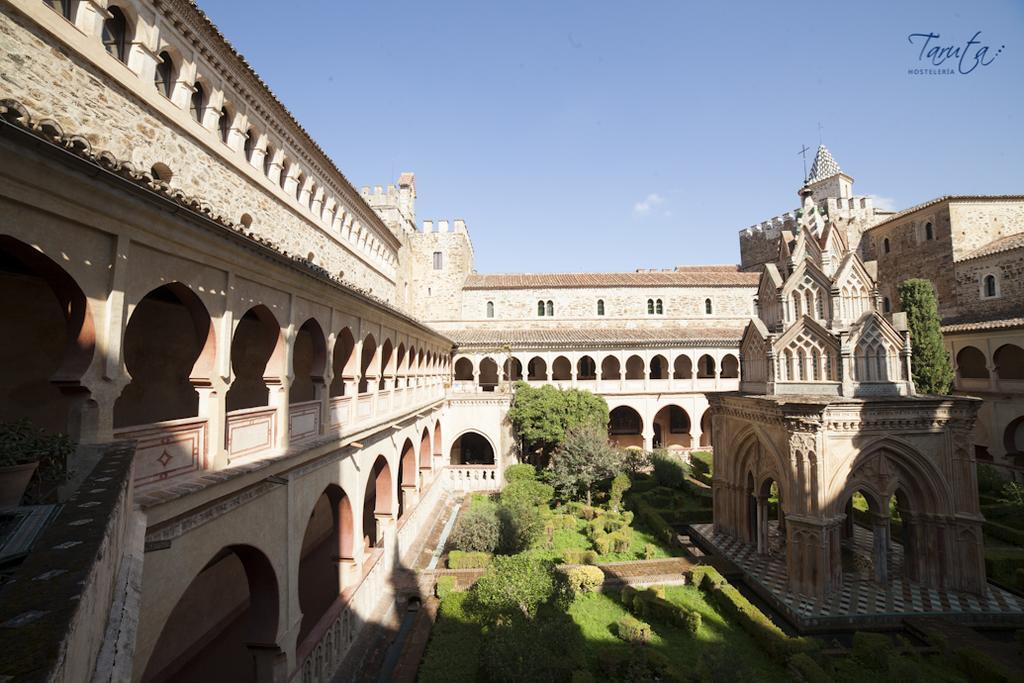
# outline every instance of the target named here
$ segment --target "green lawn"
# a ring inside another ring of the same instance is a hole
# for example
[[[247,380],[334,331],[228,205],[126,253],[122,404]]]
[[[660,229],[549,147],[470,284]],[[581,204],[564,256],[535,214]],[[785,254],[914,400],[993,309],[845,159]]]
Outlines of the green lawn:
[[[641,527],[634,521],[631,548],[629,552],[613,552],[598,556],[597,563],[639,560],[645,559],[645,545],[650,544],[654,547],[653,559],[678,556],[682,550],[667,545]],[[594,546],[586,534],[586,522],[578,519],[576,529],[558,529],[553,532],[551,549],[546,547],[546,539],[542,539],[535,548],[528,552],[537,556],[558,561],[566,550],[593,550]]]

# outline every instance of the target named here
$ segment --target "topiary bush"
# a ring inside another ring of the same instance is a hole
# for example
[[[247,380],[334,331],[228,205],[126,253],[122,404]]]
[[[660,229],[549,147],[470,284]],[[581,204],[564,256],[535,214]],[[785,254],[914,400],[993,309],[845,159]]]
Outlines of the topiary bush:
[[[502,490],[499,497],[500,503],[504,505],[519,504],[534,506],[547,506],[554,494],[554,489],[550,485],[530,479],[521,479],[507,484]]]
[[[532,481],[536,479],[536,470],[534,466],[529,464],[522,463],[510,465],[505,471],[505,481],[508,483],[525,480]]]
[[[451,544],[460,551],[493,553],[498,546],[500,539],[500,524],[497,512],[493,505],[471,505],[460,517],[458,522],[450,537]]]
[[[604,581],[604,574],[600,568],[594,566],[582,565],[565,568],[560,571],[564,588],[571,597],[586,593],[593,593],[600,589]]]
[[[805,653],[798,653],[789,660],[789,669],[796,679],[804,682],[802,683],[832,683],[833,679],[815,660]]]
[[[613,511],[618,512],[622,502],[623,495],[631,487],[631,481],[628,475],[620,473],[612,479],[609,495],[609,508]]]
[[[477,581],[471,592],[477,607],[493,614],[521,615],[530,619],[534,616],[539,605],[548,601],[554,596],[556,588],[554,577],[553,563],[527,554],[518,554],[509,556],[497,556],[483,576]]]
[[[650,625],[628,614],[616,621],[618,637],[624,641],[636,644],[647,644],[652,640],[653,634]]]
[[[887,671],[889,656],[895,650],[889,635],[859,631],[854,634],[852,656],[864,667],[869,670],[883,672]]]

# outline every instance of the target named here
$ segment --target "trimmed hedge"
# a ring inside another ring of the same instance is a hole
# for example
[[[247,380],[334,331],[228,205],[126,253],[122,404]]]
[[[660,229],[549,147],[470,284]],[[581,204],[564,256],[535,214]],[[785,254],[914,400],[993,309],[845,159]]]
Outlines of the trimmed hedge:
[[[1024,546],[1024,530],[1017,529],[1007,525],[992,521],[986,520],[983,525],[983,532],[995,538],[1019,546]]]
[[[661,586],[654,586],[642,591],[627,585],[621,590],[620,599],[624,606],[639,617],[653,619],[676,626],[691,634],[695,634],[699,629],[702,623],[702,618],[699,612],[689,610],[665,599],[665,589]]]
[[[955,650],[953,659],[954,665],[974,683],[1005,683],[1018,682],[1024,680],[1017,671],[1009,671],[1000,664],[981,651],[971,647],[962,647]]]
[[[653,634],[650,625],[628,614],[617,621],[617,634],[619,638],[627,642],[639,644],[645,644],[651,641]]]
[[[563,567],[559,568],[566,590],[573,596],[585,593],[590,593],[599,591],[604,581],[604,573],[599,567],[587,565],[582,565],[571,567]]]
[[[675,532],[663,517],[652,507],[642,500],[632,497],[631,502],[635,509],[636,515],[642,524],[648,528],[655,536],[664,542],[670,544],[674,542]]]
[[[470,552],[455,550],[451,550],[449,554],[447,562],[449,569],[475,569],[486,568],[491,564],[493,557],[490,553],[480,552]]]
[[[435,586],[435,595],[442,600],[456,590],[456,577],[452,576],[443,575],[438,577]]]
[[[562,559],[565,564],[576,565],[580,564],[591,565],[597,564],[598,554],[593,550],[568,549],[563,551],[562,555]]]
[[[796,680],[806,683],[832,683],[834,677],[827,673],[819,664],[806,653],[798,653],[789,660],[788,667],[790,672]]]
[[[505,481],[509,483],[522,480],[536,480],[536,470],[534,466],[529,464],[513,464],[506,468],[505,473]]]
[[[700,587],[708,593],[727,616],[732,618],[743,630],[749,634],[763,651],[777,661],[784,664],[795,654],[815,649],[815,642],[801,637],[791,637],[786,634],[721,576],[717,570],[709,566],[695,568],[692,576],[696,579],[699,568]]]

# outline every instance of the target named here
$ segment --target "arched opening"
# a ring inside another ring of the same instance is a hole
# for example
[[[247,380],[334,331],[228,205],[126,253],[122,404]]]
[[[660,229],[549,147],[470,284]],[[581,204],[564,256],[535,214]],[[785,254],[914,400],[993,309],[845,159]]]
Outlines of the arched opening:
[[[716,365],[715,360],[709,355],[705,354],[699,358],[697,366],[697,378],[715,378]]]
[[[371,385],[376,384],[378,368],[375,362],[377,350],[376,340],[372,334],[368,334],[363,340],[360,359],[360,370],[359,393],[367,393]]]
[[[649,379],[654,380],[664,380],[669,378],[669,368],[667,360],[665,357],[659,354],[652,357],[650,361]]]
[[[214,333],[210,317],[201,300],[183,284],[176,282],[151,290],[132,310],[124,335],[124,359],[131,381],[114,404],[114,427],[123,427],[197,416],[199,397],[193,384],[208,383],[215,353]]]
[[[249,681],[264,680],[257,674],[253,653],[275,645],[279,611],[277,579],[272,564],[262,552],[248,545],[227,546],[216,554],[196,576],[179,599],[165,623],[142,676],[143,681],[187,680],[194,681]],[[261,671],[264,677],[271,672]]]
[[[609,355],[602,360],[601,367],[602,380],[621,380],[621,369],[619,359],[615,356]]]
[[[190,97],[190,112],[193,119],[201,125],[203,124],[206,102],[206,94],[202,83],[197,81],[193,85],[193,91]]]
[[[102,43],[107,52],[123,63],[127,63],[128,57],[128,47],[130,43],[128,35],[128,22],[126,16],[119,7],[111,5],[106,8],[108,16],[104,21],[102,27]]]
[[[547,370],[547,364],[545,360],[538,356],[529,360],[527,368],[528,373],[527,377],[528,381],[545,381],[548,379]]]
[[[846,516],[841,531],[841,569],[844,582],[853,581],[873,581],[886,584],[890,575],[890,533],[889,500],[883,501],[871,491],[857,489],[848,498],[844,508]]]
[[[746,513],[745,520],[745,537],[748,543],[756,546],[758,539],[758,501],[755,492],[754,478],[752,473],[748,471],[745,486]]]
[[[430,433],[428,429],[424,428],[420,441],[419,452],[419,466],[421,470],[430,470],[431,466],[432,446]]]
[[[173,90],[175,70],[173,59],[167,51],[161,51],[158,56],[158,60],[154,74],[154,84],[158,92],[168,98],[171,97]]]
[[[421,372],[420,361],[421,363],[421,355],[415,347],[411,347],[409,352],[408,371],[406,386],[409,387],[414,386],[417,378]]]
[[[280,384],[283,377],[283,367],[285,352],[284,339],[277,320],[266,306],[260,305],[248,310],[239,320],[233,336],[231,348],[232,384],[226,396],[226,409],[230,411],[269,405],[269,391],[267,383]]]
[[[565,381],[571,379],[571,362],[564,356],[559,356],[552,362],[552,379],[556,381]]]
[[[520,360],[514,357],[512,358],[507,358],[503,365],[503,377],[505,381],[517,381],[522,379],[522,364]]]
[[[435,423],[433,433],[433,454],[439,456],[443,455],[442,436],[442,429],[439,419]]]
[[[322,395],[326,354],[326,346],[323,332],[318,322],[311,318],[304,323],[297,332],[293,347],[293,378],[289,393],[289,400],[291,404],[316,400]]]
[[[407,351],[404,343],[400,343],[397,351],[396,372],[396,388],[400,388],[406,386],[406,380],[408,376],[408,364]]]
[[[676,449],[689,448],[691,444],[690,429],[691,425],[689,416],[684,409],[676,405],[669,405],[660,409],[655,415],[653,420],[654,436],[654,448],[663,448]]]
[[[299,603],[303,615],[297,643],[302,643],[319,620],[335,601],[345,586],[340,585],[339,562],[354,561],[354,530],[353,513],[350,499],[339,486],[332,484],[320,495],[308,519],[301,547],[298,574]]]
[[[628,406],[620,406],[610,411],[609,420],[609,439],[619,447],[644,447],[643,434],[643,421],[639,413],[634,409]]]
[[[330,396],[342,396],[346,394],[346,387],[350,386],[356,374],[356,364],[354,351],[355,347],[355,341],[350,329],[346,326],[338,334],[334,345],[332,361],[333,375],[330,390]]]
[[[700,421],[701,432],[699,445],[702,447],[713,447],[712,435],[713,431],[712,418],[711,410],[707,409],[703,414]]]
[[[450,464],[455,465],[495,465],[495,454],[494,449],[489,440],[478,432],[470,431],[463,434],[452,443],[450,454]]]
[[[585,355],[578,360],[577,367],[577,380],[596,380],[596,365],[592,357]]]
[[[456,360],[454,368],[454,379],[457,381],[473,381],[473,365],[471,360],[465,356]]]
[[[637,355],[633,355],[627,358],[625,371],[626,373],[625,380],[640,380],[644,379],[645,371],[645,365],[643,359]]]
[[[757,550],[759,554],[770,556],[779,556],[785,554],[785,519],[781,494],[781,488],[774,479],[768,478],[761,483],[756,496],[756,540]]]
[[[1024,416],[1020,416],[1011,421],[1004,430],[1003,439],[1004,447],[1008,456],[1018,455],[1024,452]]]
[[[1024,350],[1019,346],[1012,344],[1005,344],[997,349],[994,355],[994,361],[997,374],[1000,380],[1024,380]]]
[[[394,347],[390,339],[386,338],[381,348],[380,363],[381,372],[378,383],[378,390],[382,391],[389,387],[388,384],[389,380],[394,377],[395,369]]]
[[[685,355],[680,355],[676,357],[673,366],[673,379],[692,379],[692,363],[690,358]]]
[[[739,374],[739,364],[737,359],[733,354],[728,354],[722,358],[721,373],[720,378],[738,378]]]
[[[411,507],[418,487],[418,471],[416,454],[414,446],[410,439],[406,439],[402,447],[398,472],[398,517],[402,518]]]
[[[38,250],[8,236],[0,236],[0,298],[4,303],[0,317],[0,327],[3,331],[0,349],[0,415],[9,420],[26,418],[47,431],[78,435],[78,423],[72,424],[70,396],[62,391],[87,395],[78,382],[92,360],[95,346],[95,328],[86,297],[70,275]]]
[[[956,358],[958,372],[961,378],[966,379],[988,379],[990,375],[986,365],[986,360],[984,355],[978,348],[971,346],[967,346],[959,351]]]
[[[364,496],[362,529],[364,548],[380,547],[383,540],[383,520],[393,518],[394,510],[392,495],[392,481],[390,469],[384,455],[379,455],[368,475]]]
[[[496,362],[491,358],[487,357],[482,360],[480,364],[479,385],[483,391],[493,392],[498,384],[498,367]]]

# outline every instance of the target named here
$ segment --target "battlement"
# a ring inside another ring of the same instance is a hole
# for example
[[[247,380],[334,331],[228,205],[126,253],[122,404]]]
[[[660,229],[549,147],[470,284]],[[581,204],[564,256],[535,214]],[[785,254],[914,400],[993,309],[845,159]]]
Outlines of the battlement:
[[[463,219],[454,219],[452,222],[446,219],[436,221],[436,230],[435,227],[435,221],[431,220],[423,220],[421,233],[430,233],[434,232],[441,233],[446,233],[450,232],[457,233],[466,233],[468,236],[468,230]]]

